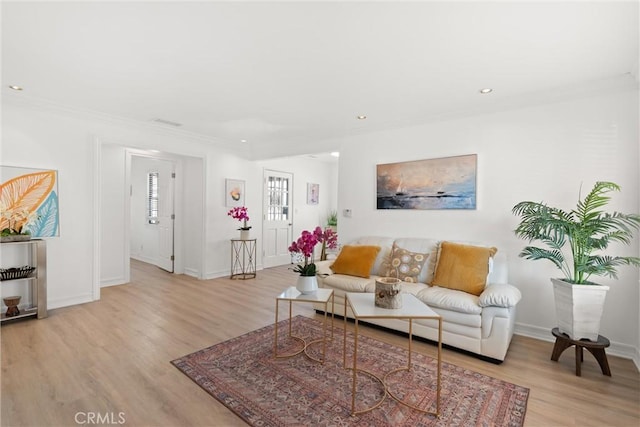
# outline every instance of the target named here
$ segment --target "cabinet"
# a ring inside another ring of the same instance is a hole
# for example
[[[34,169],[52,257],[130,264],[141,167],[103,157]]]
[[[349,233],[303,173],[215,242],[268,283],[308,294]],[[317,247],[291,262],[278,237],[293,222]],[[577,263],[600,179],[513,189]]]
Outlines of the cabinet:
[[[231,239],[231,279],[247,279],[256,277],[256,247],[257,239]]]
[[[1,268],[21,267],[26,265],[36,267],[29,277],[0,280],[0,294],[2,298],[20,295],[19,314],[11,317],[6,317],[7,306],[2,303],[2,313],[0,317],[0,322],[26,317],[33,316],[39,319],[47,317],[47,288],[46,241],[35,239],[34,240],[14,242],[0,242],[1,258]]]

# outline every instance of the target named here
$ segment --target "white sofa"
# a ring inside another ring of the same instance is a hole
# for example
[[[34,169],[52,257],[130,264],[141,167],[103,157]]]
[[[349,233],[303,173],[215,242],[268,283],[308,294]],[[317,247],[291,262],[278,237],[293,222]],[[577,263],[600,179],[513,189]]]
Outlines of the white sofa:
[[[429,255],[415,283],[401,282],[402,291],[413,294],[443,317],[443,344],[477,354],[493,362],[502,362],[506,355],[513,333],[516,314],[516,306],[521,298],[521,292],[515,287],[508,284],[506,255],[498,250],[489,263],[489,271],[485,288],[479,296],[457,290],[427,285],[432,281],[436,266],[440,241],[426,238],[395,238],[373,236],[360,238],[348,244],[355,245],[380,246],[380,250],[371,269],[369,278],[358,277],[342,274],[334,274],[330,267],[335,260],[321,261],[316,263],[318,270],[318,282],[320,287],[333,289],[335,294],[335,314],[343,316],[344,312],[344,293],[349,292],[375,292],[375,278],[386,275],[388,262],[394,242],[400,248]],[[421,320],[413,322],[413,335],[437,342],[437,321]],[[408,333],[408,321],[392,319],[369,320],[369,323]],[[348,318],[352,315],[348,310]]]

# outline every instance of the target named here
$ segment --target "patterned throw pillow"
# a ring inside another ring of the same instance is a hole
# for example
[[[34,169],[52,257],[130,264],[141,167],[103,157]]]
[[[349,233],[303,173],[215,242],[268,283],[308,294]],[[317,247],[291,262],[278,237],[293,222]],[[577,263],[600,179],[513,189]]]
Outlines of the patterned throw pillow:
[[[397,247],[394,243],[390,257],[389,266],[387,272],[387,276],[392,277],[396,277],[403,281],[413,283],[417,282],[417,278],[421,271],[424,264],[429,256],[429,254],[415,253],[402,248]]]

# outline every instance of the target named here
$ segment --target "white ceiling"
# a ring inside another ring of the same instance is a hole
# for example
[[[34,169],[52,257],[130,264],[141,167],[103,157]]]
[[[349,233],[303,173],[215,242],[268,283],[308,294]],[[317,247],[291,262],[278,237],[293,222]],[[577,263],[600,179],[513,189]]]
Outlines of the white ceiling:
[[[48,2],[2,2],[2,91],[6,97],[9,84],[24,86],[21,96],[145,122],[158,118],[183,124],[181,130],[207,136],[215,143],[238,147],[243,144],[253,159],[337,149],[345,136],[542,102],[599,90],[638,86],[639,35],[638,22],[638,1],[592,2],[583,1],[419,2]],[[481,96],[478,91],[488,86],[495,92]],[[366,120],[355,119],[360,114],[368,115]]]

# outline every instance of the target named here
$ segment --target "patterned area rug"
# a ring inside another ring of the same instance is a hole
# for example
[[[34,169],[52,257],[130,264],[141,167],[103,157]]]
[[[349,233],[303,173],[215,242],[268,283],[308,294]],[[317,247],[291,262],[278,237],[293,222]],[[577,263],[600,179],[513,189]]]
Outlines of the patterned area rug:
[[[387,397],[379,407],[362,415],[350,416],[351,400],[352,370],[343,369],[343,322],[336,320],[334,339],[326,345],[326,362],[322,364],[312,361],[303,354],[283,359],[274,359],[274,325],[269,326],[196,352],[171,362],[196,383],[250,425],[257,426],[523,426],[529,389],[493,378],[444,362],[442,366],[441,417],[421,413],[406,407]],[[435,411],[437,361],[435,345],[431,357],[416,352],[412,353],[412,372],[400,372],[388,377],[388,388],[405,401],[423,409]],[[359,334],[358,367],[363,368],[381,377],[392,368],[406,365],[407,350]],[[358,374],[356,410],[364,409],[379,400],[384,392],[382,385],[365,374]],[[292,319],[294,335],[322,338],[322,322],[297,315]],[[286,321],[280,322],[278,354],[287,354],[301,348],[302,343],[287,336],[288,326]],[[347,364],[352,364],[353,335],[349,332],[347,336]],[[311,344],[308,351],[314,357],[321,357],[322,344]]]

